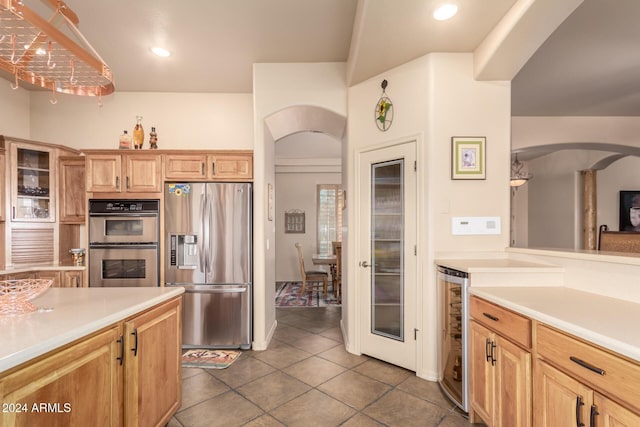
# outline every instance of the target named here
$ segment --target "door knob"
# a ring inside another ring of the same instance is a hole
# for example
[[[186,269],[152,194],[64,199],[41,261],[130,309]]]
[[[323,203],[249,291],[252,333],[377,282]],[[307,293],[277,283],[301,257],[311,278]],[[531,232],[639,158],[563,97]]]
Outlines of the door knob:
[[[371,267],[370,266],[367,261],[362,261],[358,264],[362,267],[365,268]]]

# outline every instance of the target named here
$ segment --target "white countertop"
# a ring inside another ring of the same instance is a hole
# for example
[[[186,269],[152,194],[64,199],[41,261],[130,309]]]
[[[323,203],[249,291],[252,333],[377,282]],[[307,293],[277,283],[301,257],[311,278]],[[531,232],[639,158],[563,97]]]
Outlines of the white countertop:
[[[516,270],[521,273],[528,272],[536,273],[545,272],[555,272],[562,271],[562,268],[554,265],[517,260],[505,258],[470,259],[438,258],[434,261],[438,265],[469,273],[480,272],[491,272],[495,273],[504,272],[512,272]]]
[[[183,293],[185,288],[179,287],[157,288],[51,288],[30,302],[40,308],[52,308],[53,310],[36,312],[14,316],[0,316],[0,373],[15,366],[111,325]]]
[[[640,362],[640,332],[637,328],[640,323],[640,304],[563,287],[479,287],[469,286],[470,295],[475,295],[583,339]]]

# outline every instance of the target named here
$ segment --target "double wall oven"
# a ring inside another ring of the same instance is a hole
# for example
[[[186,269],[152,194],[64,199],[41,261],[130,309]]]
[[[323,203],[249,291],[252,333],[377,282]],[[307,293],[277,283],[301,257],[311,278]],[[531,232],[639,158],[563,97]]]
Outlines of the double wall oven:
[[[159,286],[159,200],[116,200],[90,199],[89,204],[89,287],[132,287]]]

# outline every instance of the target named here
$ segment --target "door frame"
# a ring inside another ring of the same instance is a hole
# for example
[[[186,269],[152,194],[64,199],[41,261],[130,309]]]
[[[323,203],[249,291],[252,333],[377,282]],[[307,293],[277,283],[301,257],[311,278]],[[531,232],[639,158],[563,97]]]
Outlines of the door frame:
[[[416,242],[418,260],[429,260],[426,240],[423,235],[429,221],[425,216],[426,189],[424,182],[426,164],[423,153],[424,138],[422,134],[415,134],[365,147],[355,150],[351,165],[353,168],[348,175],[353,178],[349,187],[355,196],[350,198],[351,208],[349,214],[349,231],[348,242],[352,248],[347,261],[356,266],[362,256],[359,245],[361,236],[359,228],[355,226],[355,218],[359,218],[362,213],[361,195],[359,191],[361,183],[360,175],[361,171],[360,162],[363,155],[369,152],[409,143],[414,143],[417,164],[416,183],[417,198],[416,202],[417,216],[417,237]],[[347,345],[348,350],[357,354],[362,354],[362,310],[360,302],[363,293],[360,288],[362,269],[355,267],[350,270],[354,273],[349,275],[350,283],[347,283],[349,296],[346,308],[349,312],[349,324],[353,326],[346,335],[349,339]],[[430,341],[432,333],[429,329],[429,325],[425,325],[425,318],[429,317],[423,312],[425,291],[424,278],[425,271],[432,271],[424,262],[418,262],[416,270],[415,311],[415,320],[418,331],[416,342],[416,375],[424,378],[424,343]],[[433,322],[437,317],[433,313]]]

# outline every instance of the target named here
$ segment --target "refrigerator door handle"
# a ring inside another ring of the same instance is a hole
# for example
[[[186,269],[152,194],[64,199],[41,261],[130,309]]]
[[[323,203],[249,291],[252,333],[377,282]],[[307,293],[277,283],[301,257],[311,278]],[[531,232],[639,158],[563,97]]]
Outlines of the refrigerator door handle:
[[[207,242],[204,246],[205,270],[205,282],[208,281],[207,275],[209,274],[211,266],[210,267],[209,258],[211,241],[210,238],[210,226],[209,228],[211,209],[211,202],[208,190],[205,190],[203,211],[203,215],[202,220],[203,226],[204,242]]]
[[[206,258],[204,252],[206,244],[205,245],[206,240],[206,236],[203,229],[203,235],[202,235],[198,244],[200,267],[206,276]],[[201,193],[200,198],[200,205],[199,210],[200,214],[200,218],[204,219],[205,215],[205,195]]]

